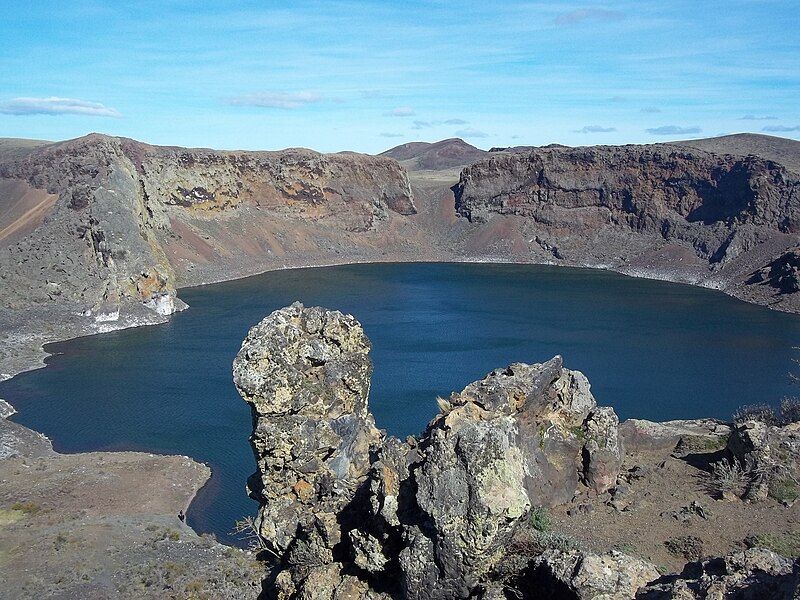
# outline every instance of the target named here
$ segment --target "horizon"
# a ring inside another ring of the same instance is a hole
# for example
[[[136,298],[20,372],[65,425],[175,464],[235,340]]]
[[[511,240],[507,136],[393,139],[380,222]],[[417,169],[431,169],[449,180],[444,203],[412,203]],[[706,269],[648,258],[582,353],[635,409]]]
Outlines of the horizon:
[[[47,140],[38,138],[6,137],[0,137],[0,141],[5,140],[17,140],[47,144],[57,144],[71,141],[94,135],[124,139],[157,147],[194,149],[227,152],[280,152],[290,150],[308,150],[325,154],[333,154],[352,153],[379,156],[398,148],[413,144],[426,144],[430,145],[450,141],[458,141],[471,146],[481,151],[488,152],[495,148],[499,150],[512,148],[543,147],[550,145],[559,145],[569,148],[658,144],[678,144],[684,142],[748,135],[790,141],[800,141],[794,138],[779,136],[772,134],[744,131],[705,137],[690,137],[660,140],[653,142],[622,142],[618,144],[604,144],[600,143],[592,144],[570,145],[555,142],[539,145],[535,145],[522,143],[511,146],[482,146],[458,137],[444,138],[436,140],[414,139],[399,143],[374,152],[362,152],[349,149],[326,151],[304,146],[289,146],[277,148],[217,148],[206,145],[190,146],[184,146],[173,144],[156,144],[125,136],[119,136],[98,131],[91,131],[73,138]]]
[[[558,143],[571,146],[665,142],[750,132],[800,140],[800,36],[793,24],[793,2],[737,0],[720,8],[684,1],[665,6],[653,3],[504,3],[498,6],[449,2],[297,2],[290,8],[266,7],[256,2],[224,3],[202,9],[183,1],[164,6],[149,1],[132,8],[83,0],[69,7],[50,1],[9,7],[0,29],[4,84],[0,93],[0,136],[61,141],[97,131],[153,144],[238,150],[273,150],[301,146],[324,152],[353,151],[374,154],[405,143],[457,137],[480,148]]]

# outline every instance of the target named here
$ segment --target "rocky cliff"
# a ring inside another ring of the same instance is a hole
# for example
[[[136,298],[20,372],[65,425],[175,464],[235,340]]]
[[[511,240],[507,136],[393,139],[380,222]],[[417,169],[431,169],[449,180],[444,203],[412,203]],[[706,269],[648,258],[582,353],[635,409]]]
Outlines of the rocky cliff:
[[[236,278],[273,269],[354,262],[433,260],[454,261],[507,261],[601,267],[635,275],[705,285],[747,300],[789,311],[800,311],[800,290],[798,175],[789,168],[795,147],[759,137],[699,141],[715,152],[676,144],[644,146],[513,148],[486,153],[459,140],[406,144],[375,157],[346,153],[326,155],[298,148],[275,152],[233,152],[153,146],[127,139],[95,135],[56,144],[5,139],[0,144],[0,357],[0,377],[42,362],[42,342],[162,320],[183,307],[175,288]],[[747,154],[749,146],[764,155]]]
[[[34,332],[43,341],[138,324],[158,322],[185,305],[176,298],[175,286],[226,279],[278,267],[363,260],[380,254],[380,245],[407,244],[405,237],[394,232],[394,217],[399,221],[416,212],[406,173],[392,160],[352,154],[324,155],[301,148],[277,152],[223,152],[150,146],[131,140],[94,134],[58,144],[35,144],[0,148],[0,321],[8,346]],[[6,363],[12,372],[19,367]]]
[[[454,190],[456,211],[473,223],[494,223],[511,219],[508,227],[525,240],[518,249],[519,254],[548,253],[555,262],[608,265],[620,271],[691,282],[725,289],[740,286],[746,277],[796,244],[800,219],[800,178],[781,164],[752,155],[739,157],[668,145],[637,146],[573,148],[549,147],[517,152],[499,152],[464,169]]]

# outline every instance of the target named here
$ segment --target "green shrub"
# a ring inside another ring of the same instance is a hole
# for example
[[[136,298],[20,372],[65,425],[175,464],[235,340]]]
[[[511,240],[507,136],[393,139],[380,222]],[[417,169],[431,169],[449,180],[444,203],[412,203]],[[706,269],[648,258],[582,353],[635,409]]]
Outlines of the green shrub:
[[[769,496],[780,502],[794,502],[800,495],[797,483],[788,477],[772,479],[769,484]]]
[[[27,502],[17,502],[12,505],[12,510],[17,510],[29,515],[31,514],[35,514],[39,511],[41,507],[37,504],[31,501]]]
[[[747,474],[736,459],[732,461],[724,459],[713,464],[709,480],[707,486],[711,492],[715,493],[722,497],[726,493],[732,493],[738,496],[742,494],[748,479]]]
[[[720,436],[716,436],[705,438],[703,444],[703,448],[708,452],[713,452],[724,449],[727,445],[729,437],[728,435],[722,435]]]
[[[552,520],[547,508],[543,507],[536,507],[530,512],[529,519],[530,526],[537,531],[544,533],[549,532],[552,524]]]
[[[747,540],[748,546],[765,548],[783,556],[790,558],[800,558],[800,532],[791,532],[782,534],[759,534]]]

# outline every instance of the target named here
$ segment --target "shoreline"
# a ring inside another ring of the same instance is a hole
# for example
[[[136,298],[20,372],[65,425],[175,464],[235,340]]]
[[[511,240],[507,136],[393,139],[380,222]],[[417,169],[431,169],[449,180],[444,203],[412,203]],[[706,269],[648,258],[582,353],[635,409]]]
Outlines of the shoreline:
[[[597,265],[565,264],[553,261],[539,262],[472,257],[461,259],[435,259],[399,260],[395,257],[384,260],[363,260],[335,261],[315,264],[284,266],[272,266],[255,273],[229,278],[223,278],[180,287],[176,289],[178,299],[180,291],[257,277],[271,272],[326,268],[339,266],[381,264],[440,264],[463,265],[481,264],[486,265],[540,266],[610,272],[627,277],[702,288],[721,293],[738,301],[789,314],[798,314],[797,310],[779,310],[773,305],[750,301],[713,285],[704,285],[704,282],[692,282],[671,278],[669,273],[645,272],[635,273],[623,271],[613,265]],[[131,328],[164,324],[170,320],[172,315],[155,315],[152,321],[133,320],[118,326],[112,322],[101,323],[98,331],[77,331],[77,335],[69,335],[46,341],[38,345],[39,352],[44,354],[40,363],[31,364],[7,377],[0,373],[0,381],[10,380],[20,374],[47,367],[49,358],[59,353],[47,351],[47,346],[80,338],[118,331]],[[188,515],[200,490],[207,485],[213,475],[210,466],[202,462],[209,470],[209,476],[201,486],[194,490],[183,509],[187,517],[184,524],[197,534],[202,535],[188,524]],[[180,456],[195,461],[197,460],[189,456],[140,450],[139,453],[162,456]],[[89,452],[78,452],[74,453],[58,453],[78,455]],[[8,405],[13,409],[13,402],[6,400]],[[135,452],[127,450],[119,450],[113,452]],[[9,419],[21,427],[24,426]],[[192,307],[187,305],[186,310]]]
[[[707,279],[695,280],[664,271],[631,268],[625,269],[626,265],[615,265],[604,263],[588,264],[547,261],[506,260],[498,257],[483,258],[479,257],[452,257],[419,258],[418,259],[393,257],[385,259],[328,261],[295,265],[271,266],[231,277],[215,277],[204,279],[199,282],[189,282],[176,288],[176,298],[180,299],[180,291],[251,278],[273,272],[324,268],[354,265],[387,264],[469,264],[550,266],[560,268],[605,271],[632,278],[696,287],[718,292],[742,302],[788,314],[800,315],[800,308],[789,305],[774,297],[772,301],[763,301],[742,295],[732,286],[716,285]],[[175,313],[192,308],[187,305],[182,309],[168,315],[158,315],[154,313],[152,319],[135,320],[119,325],[115,322],[94,323],[89,325],[73,322],[75,330],[63,336],[58,336],[36,344],[20,344],[19,347],[34,351],[42,357],[37,361],[5,371],[2,358],[0,358],[0,382],[11,379],[19,374],[46,367],[46,361],[52,354],[44,348],[55,343],[137,327],[159,325],[168,322]],[[23,330],[14,333],[35,337],[37,332],[30,333]]]

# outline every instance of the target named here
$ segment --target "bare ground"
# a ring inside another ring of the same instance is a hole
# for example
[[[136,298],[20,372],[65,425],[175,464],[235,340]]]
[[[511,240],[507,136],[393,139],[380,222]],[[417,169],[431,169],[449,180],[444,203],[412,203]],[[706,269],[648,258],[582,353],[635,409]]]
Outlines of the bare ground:
[[[553,529],[573,538],[588,548],[602,553],[612,548],[647,559],[664,572],[680,572],[687,561],[709,556],[723,556],[732,551],[746,548],[746,538],[759,536],[762,541],[771,539],[785,542],[790,546],[800,544],[800,501],[788,507],[771,498],[758,502],[718,499],[708,486],[710,463],[722,458],[723,451],[711,448],[685,452],[627,453],[624,468],[626,475],[619,480],[629,491],[616,497],[606,494],[597,497],[579,496],[570,504],[553,510]],[[713,439],[706,446],[714,446]]]
[[[219,544],[210,536],[199,536],[177,517],[210,475],[209,468],[186,457],[127,452],[71,454],[54,453],[47,438],[11,422],[0,418],[0,587],[4,599],[57,597],[81,599],[118,598],[255,598],[260,591],[262,569],[251,554]]]

